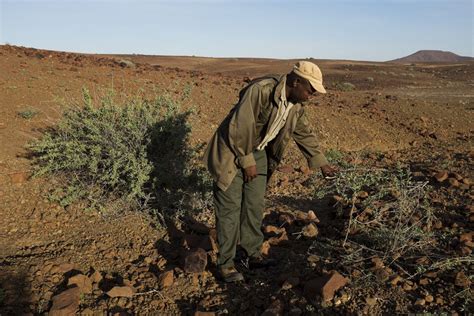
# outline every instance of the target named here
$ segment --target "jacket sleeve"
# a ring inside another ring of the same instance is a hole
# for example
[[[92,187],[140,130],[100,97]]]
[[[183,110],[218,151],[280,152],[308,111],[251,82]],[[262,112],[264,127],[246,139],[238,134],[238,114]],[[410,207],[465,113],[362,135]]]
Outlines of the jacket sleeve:
[[[237,105],[236,105],[229,123],[229,142],[230,148],[237,158],[236,162],[240,167],[245,168],[256,164],[253,154],[254,144],[253,144],[256,138],[256,122],[262,103],[264,99],[261,85],[255,84],[250,86],[241,97]]]
[[[307,159],[309,167],[314,170],[328,164],[327,159],[321,151],[316,137],[312,131],[306,115],[303,110],[302,113],[298,119],[293,134],[293,138],[304,156]]]

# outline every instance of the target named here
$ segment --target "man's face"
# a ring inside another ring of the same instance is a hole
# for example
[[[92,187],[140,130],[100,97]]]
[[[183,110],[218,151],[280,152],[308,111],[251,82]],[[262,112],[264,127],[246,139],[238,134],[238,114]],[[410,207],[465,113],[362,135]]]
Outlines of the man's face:
[[[295,82],[295,86],[292,89],[289,97],[289,101],[293,103],[299,103],[306,102],[310,97],[311,96],[316,94],[316,90],[312,87],[308,80],[301,78],[302,79],[298,78],[299,79]]]

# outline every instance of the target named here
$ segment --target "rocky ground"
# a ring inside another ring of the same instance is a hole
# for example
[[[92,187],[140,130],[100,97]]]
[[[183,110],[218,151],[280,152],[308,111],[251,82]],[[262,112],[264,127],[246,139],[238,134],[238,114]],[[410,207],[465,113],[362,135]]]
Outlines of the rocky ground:
[[[359,168],[395,168],[397,164],[409,169],[414,180],[432,187],[426,197],[434,216],[432,226],[419,228],[432,236],[431,251],[389,260],[377,251],[359,262],[347,261],[347,247],[343,246],[349,219],[347,214],[339,214],[333,195],[320,200],[314,193],[328,182],[307,169],[303,158],[294,145],[289,148],[283,164],[270,182],[263,230],[266,237],[263,250],[279,264],[266,269],[249,270],[239,254],[239,267],[247,278],[243,284],[228,285],[217,279],[215,266],[216,250],[212,211],[206,210],[192,218],[184,218],[165,227],[153,215],[137,212],[105,214],[92,210],[86,212],[80,204],[63,208],[49,201],[46,192],[60,184],[58,179],[31,179],[31,161],[26,154],[25,145],[60,119],[64,101],[78,98],[83,85],[93,91],[111,87],[133,95],[139,90],[148,95],[167,92],[183,104],[183,109],[194,109],[189,121],[193,129],[191,143],[205,143],[236,100],[239,91],[248,79],[267,72],[285,73],[293,61],[238,59],[171,58],[143,56],[98,56],[55,52],[8,46],[0,46],[0,143],[0,201],[0,314],[105,314],[189,314],[193,315],[248,314],[272,315],[433,313],[472,314],[473,242],[473,152],[472,140],[474,64],[397,64],[339,61],[318,61],[325,75],[328,94],[309,101],[308,114],[324,149],[331,152],[343,169],[346,163]],[[358,198],[361,203],[373,193],[370,189]],[[335,250],[327,257],[328,244]]]

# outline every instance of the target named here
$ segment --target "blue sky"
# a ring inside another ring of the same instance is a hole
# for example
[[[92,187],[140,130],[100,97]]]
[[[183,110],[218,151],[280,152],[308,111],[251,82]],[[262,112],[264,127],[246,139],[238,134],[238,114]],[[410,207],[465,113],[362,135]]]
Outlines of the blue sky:
[[[126,53],[168,55],[188,55],[222,57],[250,57],[343,59],[385,61],[408,55],[422,49],[435,49],[451,51],[460,55],[473,56],[473,0],[335,0],[331,1],[275,0],[236,1],[224,0],[127,1],[59,0],[0,0],[0,43],[39,48],[90,53]]]

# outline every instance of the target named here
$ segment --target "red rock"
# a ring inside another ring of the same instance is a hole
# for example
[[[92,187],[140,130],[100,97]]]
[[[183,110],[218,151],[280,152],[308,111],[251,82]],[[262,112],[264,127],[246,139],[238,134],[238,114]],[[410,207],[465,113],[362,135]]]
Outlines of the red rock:
[[[455,285],[464,288],[469,288],[471,284],[470,278],[465,275],[464,271],[461,271],[457,273],[455,279]]]
[[[271,245],[277,245],[284,241],[288,241],[288,237],[286,231],[279,236],[277,237],[272,237],[268,239],[268,243]]]
[[[184,271],[188,273],[199,273],[204,272],[207,265],[207,255],[205,251],[201,248],[196,249],[198,250],[188,252],[185,256],[184,261]]]
[[[102,278],[102,274],[98,271],[93,271],[95,272],[91,274],[89,278],[91,282],[95,283],[99,283],[101,282],[103,277]]]
[[[307,237],[308,238],[313,238],[317,236],[319,232],[318,229],[315,224],[311,223],[303,227],[302,232],[303,236]]]
[[[286,231],[285,228],[280,228],[272,225],[268,225],[264,227],[264,233],[269,234],[273,233],[278,235]]]
[[[294,168],[292,166],[288,165],[282,165],[277,168],[278,171],[284,173],[290,173],[294,172]]]
[[[295,218],[292,214],[284,213],[279,215],[279,221],[280,225],[292,225],[295,220]]]
[[[471,242],[474,235],[474,232],[470,231],[472,232],[467,232],[460,235],[460,238],[459,238],[461,242]]]
[[[170,271],[166,271],[160,274],[159,279],[159,283],[161,288],[169,287],[169,286],[173,285],[174,281],[174,274],[173,270],[168,270]]]
[[[277,299],[278,300],[273,301],[269,307],[260,315],[264,316],[282,316],[284,311],[284,306],[282,301]]]
[[[447,172],[445,171],[441,171],[437,173],[436,172],[435,176],[434,176],[437,181],[441,183],[442,182],[449,178],[447,177],[449,176]]]
[[[132,297],[134,293],[134,289],[132,287],[126,286],[116,286],[106,293],[109,297],[126,297],[130,298]]]
[[[308,166],[304,165],[300,167],[299,170],[301,172],[305,175],[310,175],[312,172],[310,168]]]
[[[309,212],[308,210],[307,216],[307,220],[312,221],[316,223],[320,223],[320,220],[319,220],[314,212],[315,211],[310,210]]]
[[[310,299],[317,294],[318,295],[322,296],[323,300],[327,301],[331,300],[334,296],[335,292],[339,289],[345,286],[349,281],[348,279],[344,277],[336,271],[333,271],[320,277],[307,282],[305,285],[304,290],[305,295]]]
[[[460,186],[460,184],[458,180],[454,178],[449,178],[448,181],[450,185],[451,186],[456,188]]]
[[[269,255],[269,251],[271,247],[270,243],[268,242],[270,241],[264,241],[262,244],[261,251],[262,255],[267,256]]]
[[[57,295],[52,298],[52,306],[48,314],[54,316],[65,315],[74,315],[78,310],[80,299],[80,295],[81,293],[79,287],[74,287],[64,291]]]
[[[216,313],[212,312],[196,311],[194,314],[194,316],[215,316],[215,314]]]
[[[76,285],[80,289],[81,293],[89,294],[92,293],[92,282],[86,275],[80,274],[73,276],[68,279],[68,286],[72,285]]]

